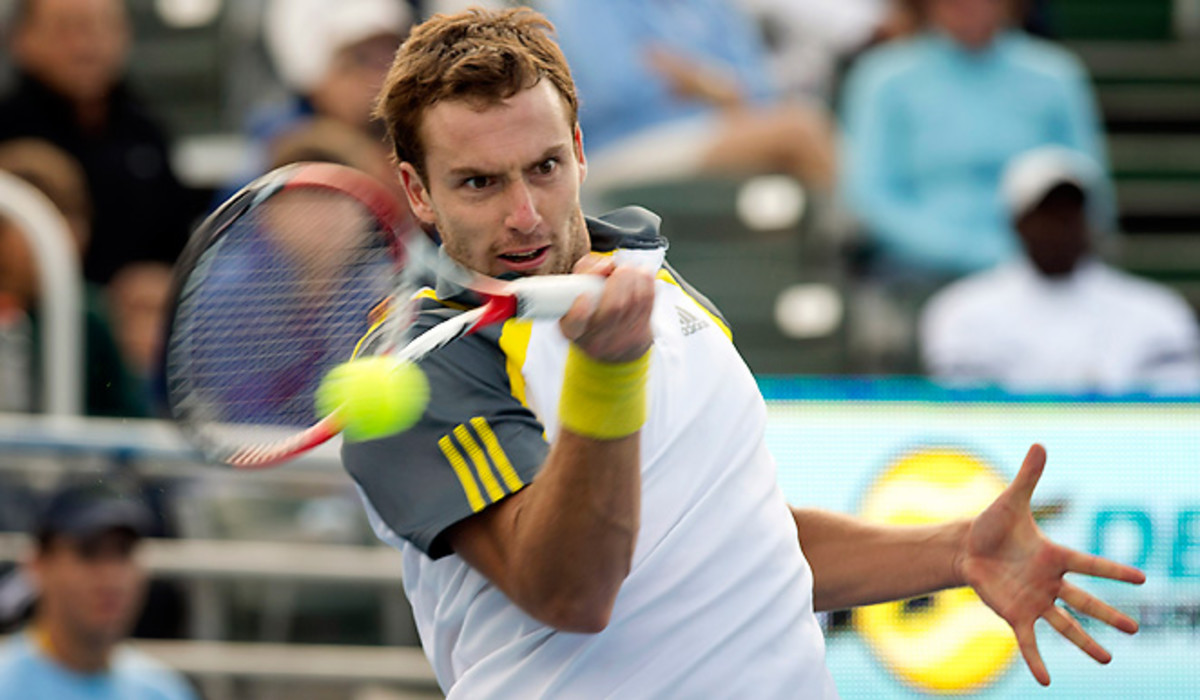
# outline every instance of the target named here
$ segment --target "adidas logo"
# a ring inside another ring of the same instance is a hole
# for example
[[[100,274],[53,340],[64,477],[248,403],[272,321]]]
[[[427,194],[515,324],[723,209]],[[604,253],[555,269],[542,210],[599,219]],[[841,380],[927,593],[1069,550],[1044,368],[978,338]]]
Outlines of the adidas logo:
[[[677,306],[676,307],[681,329],[684,336],[689,336],[709,326],[709,321],[703,317],[699,317],[681,307]]]

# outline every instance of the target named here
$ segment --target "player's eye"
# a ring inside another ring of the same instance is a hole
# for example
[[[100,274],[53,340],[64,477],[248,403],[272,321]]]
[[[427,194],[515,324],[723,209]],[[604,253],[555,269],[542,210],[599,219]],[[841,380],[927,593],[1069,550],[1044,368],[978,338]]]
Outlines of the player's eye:
[[[483,190],[493,183],[492,177],[481,175],[465,178],[462,182],[462,186],[471,190]]]
[[[544,176],[552,174],[557,170],[559,163],[558,158],[549,158],[534,166],[535,174]]]

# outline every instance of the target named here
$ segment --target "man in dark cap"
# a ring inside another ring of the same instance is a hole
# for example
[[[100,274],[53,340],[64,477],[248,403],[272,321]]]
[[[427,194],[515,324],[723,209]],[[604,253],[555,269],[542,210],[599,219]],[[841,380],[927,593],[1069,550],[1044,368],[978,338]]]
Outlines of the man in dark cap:
[[[195,694],[180,677],[145,656],[119,645],[130,632],[141,608],[147,580],[146,572],[135,553],[152,524],[152,515],[137,497],[126,495],[99,481],[65,487],[51,497],[38,519],[26,570],[37,596],[35,612],[29,626],[0,647],[0,700],[23,698],[52,698],[64,700],[194,700]]]

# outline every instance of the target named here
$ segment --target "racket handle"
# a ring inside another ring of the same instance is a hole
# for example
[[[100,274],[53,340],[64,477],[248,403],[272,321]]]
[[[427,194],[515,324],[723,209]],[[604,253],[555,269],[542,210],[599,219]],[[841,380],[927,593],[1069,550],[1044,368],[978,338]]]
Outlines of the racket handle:
[[[571,274],[569,275],[553,275],[522,278],[511,282],[509,293],[516,298],[516,317],[527,318],[556,319],[566,314],[579,296],[587,295],[593,303],[599,300],[605,283],[605,277],[587,274]]]

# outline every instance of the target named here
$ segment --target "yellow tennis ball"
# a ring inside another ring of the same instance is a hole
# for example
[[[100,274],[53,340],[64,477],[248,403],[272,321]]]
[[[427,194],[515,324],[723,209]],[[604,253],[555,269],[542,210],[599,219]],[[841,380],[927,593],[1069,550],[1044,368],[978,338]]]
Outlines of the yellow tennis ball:
[[[429,400],[429,385],[424,373],[413,363],[386,356],[376,356],[351,360],[335,367],[326,374],[316,392],[316,408],[319,416],[326,417],[336,410],[345,438],[351,441],[363,441],[381,438],[407,430],[420,419]]]

